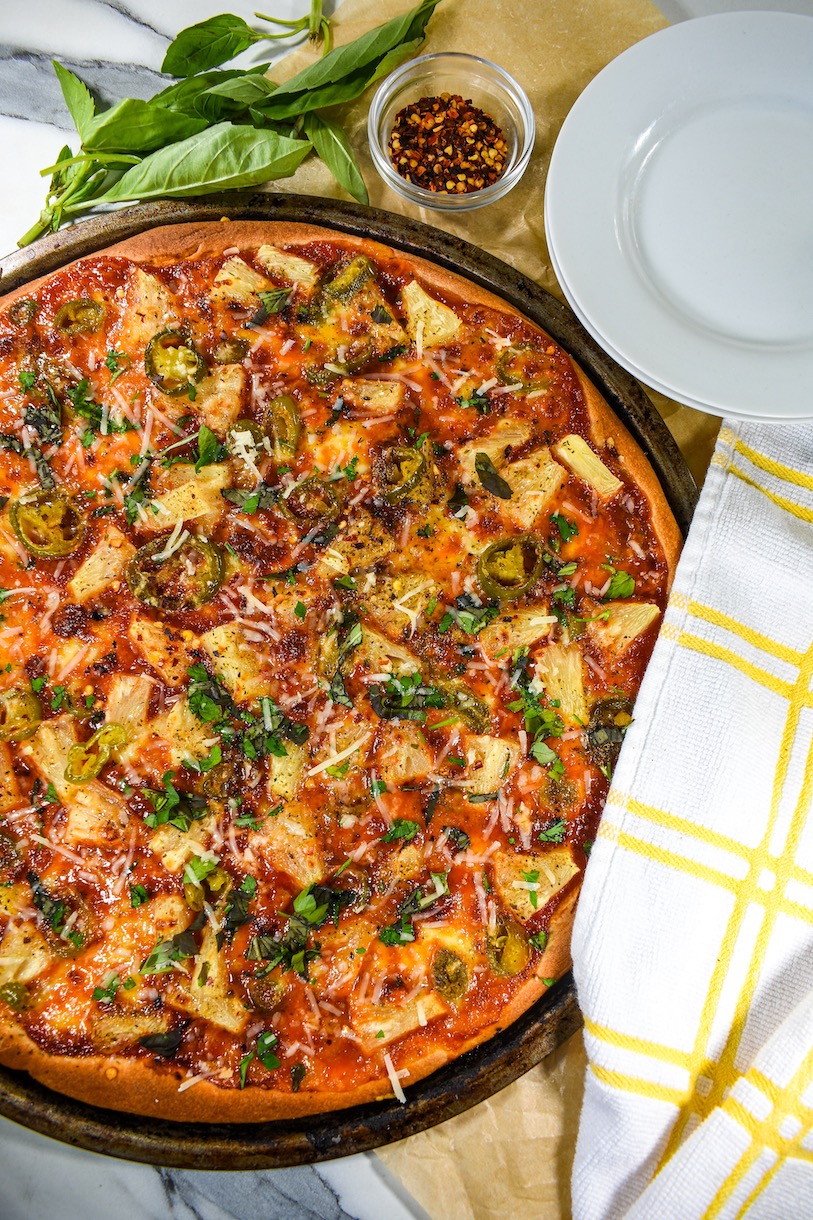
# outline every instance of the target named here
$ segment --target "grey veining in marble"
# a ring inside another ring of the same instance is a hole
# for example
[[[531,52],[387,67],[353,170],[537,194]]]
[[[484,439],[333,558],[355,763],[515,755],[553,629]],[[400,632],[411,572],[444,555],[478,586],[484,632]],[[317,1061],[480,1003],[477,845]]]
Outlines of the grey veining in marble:
[[[352,1220],[351,1214],[343,1208],[335,1192],[311,1169],[277,1170],[273,1175],[252,1173],[247,1174],[225,1173],[210,1175],[180,1171],[160,1171],[160,1177],[165,1189],[169,1212],[174,1220],[214,1220],[222,1216],[234,1220],[255,1220],[260,1215],[275,1220],[296,1216],[304,1220]]]
[[[0,43],[0,113],[10,117],[49,123],[71,131],[73,125],[51,62],[51,56]],[[60,58],[60,62],[88,86],[102,107],[107,107],[124,97],[149,98],[167,85],[167,78],[145,67],[92,60],[76,61],[69,58]]]

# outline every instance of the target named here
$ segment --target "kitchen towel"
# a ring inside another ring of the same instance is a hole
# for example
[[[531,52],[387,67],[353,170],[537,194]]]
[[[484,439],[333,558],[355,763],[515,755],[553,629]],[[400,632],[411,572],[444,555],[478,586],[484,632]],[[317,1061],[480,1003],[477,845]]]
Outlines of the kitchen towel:
[[[782,1219],[813,1216],[813,519],[813,427],[724,422],[612,786],[588,868],[576,920],[573,954],[589,1062],[572,1182],[574,1216],[579,1220],[625,1216],[661,1220],[742,1216]]]

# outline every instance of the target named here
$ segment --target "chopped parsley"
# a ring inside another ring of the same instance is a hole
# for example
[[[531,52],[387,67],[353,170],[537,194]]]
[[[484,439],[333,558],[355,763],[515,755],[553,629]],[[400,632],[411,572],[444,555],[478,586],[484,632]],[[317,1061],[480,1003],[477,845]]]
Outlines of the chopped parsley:
[[[206,425],[201,424],[198,434],[198,454],[195,464],[195,471],[199,472],[203,467],[222,461],[226,454],[226,447],[218,439],[215,433]]]
[[[534,887],[538,884],[539,878],[539,870],[530,870],[522,873],[523,879],[529,887]],[[537,888],[529,888],[527,892],[532,906],[534,910],[538,909],[538,904],[539,900]]]
[[[150,829],[162,825],[169,824],[184,832],[188,831],[192,822],[204,816],[206,809],[206,804],[203,798],[193,793],[179,793],[174,786],[173,782],[176,772],[167,770],[162,777],[163,790],[144,789],[144,795],[152,807],[152,812],[146,815],[145,823]]]
[[[465,634],[475,636],[485,627],[499,616],[499,608],[496,602],[484,602],[474,594],[464,593],[455,598],[455,604],[445,612],[438,626],[438,630],[444,635],[453,625],[458,626]]]
[[[609,565],[601,565],[612,572],[610,582],[602,600],[624,599],[632,596],[635,590],[635,582],[633,577],[625,571],[616,570]]]
[[[419,825],[415,822],[405,819],[395,818],[386,832],[381,838],[381,842],[393,842],[397,841],[410,842],[416,837],[419,832]]]
[[[458,406],[464,409],[468,409],[473,408],[478,414],[485,415],[490,413],[490,404],[487,395],[478,388],[472,391],[469,395],[464,395],[458,396],[455,400]]]
[[[379,938],[385,945],[396,946],[416,940],[412,917],[432,906],[449,892],[448,885],[448,873],[432,873],[431,875],[433,888],[429,893],[425,893],[419,888],[414,889],[401,904],[394,923],[381,929],[379,933]]]
[[[401,719],[414,721],[421,724],[426,722],[428,708],[443,708],[446,704],[444,696],[438,688],[426,683],[419,673],[392,675],[385,684],[372,684],[369,689],[370,702],[377,715],[383,719]]]
[[[150,893],[144,885],[140,884],[136,884],[129,887],[131,906],[133,908],[137,908],[149,901],[150,897]]]
[[[104,979],[101,986],[96,987],[92,994],[92,999],[100,1003],[111,1004],[115,1001],[116,995],[121,984],[120,976],[116,973],[109,973]]]
[[[579,534],[577,526],[568,521],[564,516],[558,513],[552,513],[549,519],[557,529],[561,543],[566,543]]]

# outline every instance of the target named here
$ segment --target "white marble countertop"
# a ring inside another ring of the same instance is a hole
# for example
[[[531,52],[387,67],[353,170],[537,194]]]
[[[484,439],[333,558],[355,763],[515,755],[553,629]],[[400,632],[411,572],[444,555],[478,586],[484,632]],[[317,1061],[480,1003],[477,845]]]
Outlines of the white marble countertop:
[[[314,1167],[237,1173],[166,1170],[119,1161],[63,1146],[0,1118],[0,1220],[41,1220],[57,1216],[62,1220],[199,1220],[269,1220],[294,1216],[322,1220],[406,1220],[426,1215],[371,1153]],[[40,211],[46,186],[38,170],[52,163],[72,129],[50,61],[53,56],[79,75],[107,104],[127,95],[148,97],[166,83],[157,73],[167,44],[179,29],[221,11],[232,11],[251,21],[255,5],[241,0],[178,0],[17,0],[0,0],[0,142],[5,170],[0,177],[0,251],[9,252]],[[813,14],[813,0],[657,0],[670,22],[732,9],[775,9]],[[277,17],[299,16],[308,10],[307,0],[276,0],[272,10]]]

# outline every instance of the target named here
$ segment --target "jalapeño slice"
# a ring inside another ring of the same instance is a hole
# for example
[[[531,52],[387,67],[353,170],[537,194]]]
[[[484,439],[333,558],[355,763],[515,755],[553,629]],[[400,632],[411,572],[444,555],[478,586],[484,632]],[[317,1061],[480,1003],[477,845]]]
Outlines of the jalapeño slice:
[[[38,311],[38,305],[36,301],[30,298],[20,298],[11,305],[8,311],[9,318],[15,326],[21,327],[30,323],[36,315]]]
[[[115,723],[108,723],[99,728],[88,741],[71,746],[68,752],[64,776],[67,783],[78,785],[85,784],[98,776],[104,766],[110,759],[113,750],[123,746],[127,740],[127,732],[122,725]]]
[[[82,298],[69,301],[62,305],[56,313],[54,321],[56,328],[65,334],[71,335],[96,332],[100,327],[104,317],[105,309],[102,303],[89,298]]]
[[[16,536],[28,552],[39,558],[60,558],[72,553],[81,545],[86,529],[86,520],[77,505],[60,489],[42,489],[13,501],[9,511],[11,525]]]
[[[150,379],[162,393],[174,397],[187,393],[205,376],[206,370],[205,362],[186,332],[179,329],[170,328],[156,334],[148,343],[145,353],[145,370]]]
[[[16,686],[0,693],[0,741],[20,741],[32,736],[38,727],[42,717],[42,706],[40,700],[29,688]]]
[[[332,274],[322,287],[322,293],[325,298],[345,300],[351,297],[366,283],[374,277],[374,269],[370,260],[364,255],[359,255]]]
[[[167,537],[155,539],[138,550],[129,563],[125,574],[132,594],[147,605],[167,611],[180,611],[198,608],[214,596],[223,582],[224,564],[221,551],[215,544],[203,538],[190,535],[170,554],[166,554]]]
[[[274,442],[275,456],[279,462],[292,457],[296,452],[302,425],[298,405],[292,397],[286,394],[280,394],[272,400],[269,407],[267,420]]]
[[[296,484],[288,496],[280,500],[280,507],[284,513],[298,525],[309,529],[321,522],[335,519],[340,513],[339,503],[333,488],[316,475],[311,475],[300,483]]]
[[[425,459],[417,449],[401,446],[392,446],[383,454],[378,466],[377,474],[383,497],[388,503],[395,503],[410,496],[419,484],[426,470]]]
[[[497,376],[504,385],[516,386],[523,391],[545,390],[550,386],[551,360],[548,354],[527,345],[506,348],[498,358],[495,368]]]
[[[536,583],[543,569],[544,554],[541,542],[530,535],[519,535],[501,539],[489,545],[478,558],[477,577],[483,591],[487,596],[502,601],[516,600],[531,589]]]

